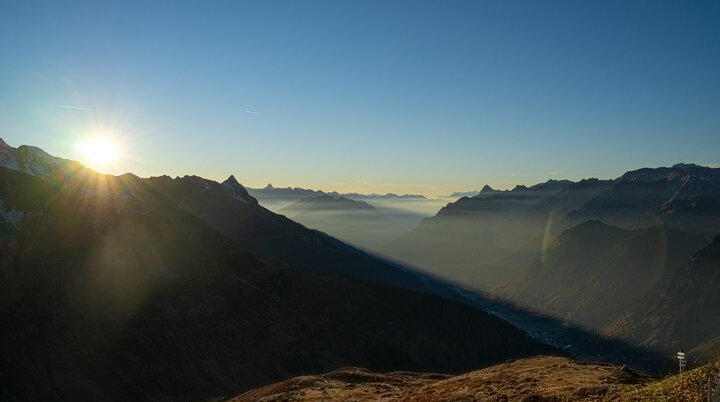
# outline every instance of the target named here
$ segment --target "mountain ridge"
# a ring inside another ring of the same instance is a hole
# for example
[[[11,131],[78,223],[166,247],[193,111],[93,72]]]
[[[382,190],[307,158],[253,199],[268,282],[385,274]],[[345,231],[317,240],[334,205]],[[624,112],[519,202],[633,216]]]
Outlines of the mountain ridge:
[[[194,176],[141,179],[132,175],[67,177],[63,187],[19,170],[0,167],[0,196],[5,214],[0,219],[0,339],[5,347],[0,349],[0,399],[72,400],[200,399],[216,395],[231,394],[302,373],[325,371],[352,364],[381,369],[462,370],[513,356],[555,351],[511,325],[470,306],[433,295],[332,275],[320,275],[290,266],[276,259],[256,256],[188,210],[196,197],[208,199],[203,208],[230,203],[242,211],[270,212],[231,196],[221,184]],[[328,244],[340,253],[355,253],[349,246],[295,225],[300,234]],[[90,181],[103,188],[91,193],[83,190]],[[19,220],[8,219],[9,211],[23,212]],[[174,191],[185,191],[187,198],[174,198]],[[403,280],[412,277],[395,267]]]
[[[613,180],[586,179],[576,182],[551,180],[531,186],[516,186],[513,190],[498,192],[487,197],[480,194],[472,198],[464,197],[443,207],[435,216],[425,219],[412,231],[387,245],[380,251],[400,261],[414,265],[443,277],[487,290],[510,279],[524,267],[544,245],[550,242],[564,230],[589,220],[597,220],[607,224],[630,230],[639,229],[661,224],[697,234],[714,235],[720,233],[720,169],[688,164],[677,164],[672,167],[646,168],[630,171]]]

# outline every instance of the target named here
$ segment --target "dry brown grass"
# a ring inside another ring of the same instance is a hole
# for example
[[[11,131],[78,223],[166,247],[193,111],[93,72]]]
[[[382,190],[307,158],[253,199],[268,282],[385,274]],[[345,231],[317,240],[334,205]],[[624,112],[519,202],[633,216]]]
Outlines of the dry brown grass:
[[[706,401],[710,392],[717,386],[720,379],[720,368],[718,363],[713,363],[676,375],[669,376],[638,387],[624,387],[616,389],[595,400],[608,401],[695,401],[699,402]]]
[[[635,371],[609,364],[585,362],[562,357],[548,356],[539,356],[531,358],[512,361],[456,376],[402,372],[380,374],[357,368],[347,368],[321,375],[298,377],[251,391],[234,398],[233,402],[252,401],[409,401],[418,402],[441,401],[661,401],[705,401],[709,390],[717,385],[720,373],[718,364],[709,364],[682,374],[655,380]]]

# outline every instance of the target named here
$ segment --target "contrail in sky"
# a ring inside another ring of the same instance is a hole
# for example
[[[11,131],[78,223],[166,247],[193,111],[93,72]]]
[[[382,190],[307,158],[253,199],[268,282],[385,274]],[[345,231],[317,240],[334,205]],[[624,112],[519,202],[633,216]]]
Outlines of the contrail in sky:
[[[64,105],[55,105],[58,107],[63,108],[80,110],[95,111],[101,111],[101,109],[89,108],[76,106]]]

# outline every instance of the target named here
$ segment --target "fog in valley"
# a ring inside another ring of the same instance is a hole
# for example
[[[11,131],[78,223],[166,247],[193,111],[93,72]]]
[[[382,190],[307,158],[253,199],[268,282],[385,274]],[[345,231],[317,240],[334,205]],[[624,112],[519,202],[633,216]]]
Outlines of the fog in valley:
[[[473,291],[607,335],[635,342],[648,342],[661,348],[668,347],[671,338],[649,331],[658,325],[648,321],[670,313],[659,310],[653,319],[642,315],[656,305],[673,310],[680,301],[666,298],[673,288],[699,274],[684,268],[698,256],[713,253],[718,246],[711,242],[718,233],[720,210],[716,200],[720,192],[714,178],[720,177],[720,170],[691,164],[679,164],[671,167],[630,171],[615,179],[556,180],[500,191],[489,188],[457,199],[437,199],[350,195],[314,195],[303,197],[295,191],[296,199],[257,196],[261,205],[286,205],[277,211],[299,222],[388,259],[448,281],[465,290]],[[706,351],[717,349],[698,341],[711,339],[712,331],[703,329],[707,334],[690,343]],[[716,314],[720,308],[709,303],[693,314]],[[680,330],[679,322],[668,321],[663,328],[670,333]]]
[[[325,193],[318,191],[295,188],[291,189],[256,189],[248,188],[248,193],[257,198],[260,205],[272,211],[286,216],[312,229],[317,229],[357,247],[378,253],[389,243],[416,228],[422,220],[433,216],[453,198],[444,198],[432,199],[423,197],[405,198],[398,196],[390,196],[351,194]]]

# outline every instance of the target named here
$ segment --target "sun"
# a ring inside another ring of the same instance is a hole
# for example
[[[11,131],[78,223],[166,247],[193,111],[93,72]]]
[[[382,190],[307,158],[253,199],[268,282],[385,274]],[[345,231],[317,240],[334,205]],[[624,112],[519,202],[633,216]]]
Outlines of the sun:
[[[110,163],[116,159],[118,155],[118,147],[113,141],[102,138],[92,139],[78,142],[76,145],[76,151],[88,158],[95,164],[104,166]]]

